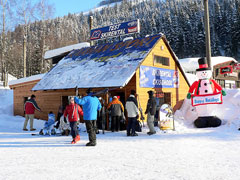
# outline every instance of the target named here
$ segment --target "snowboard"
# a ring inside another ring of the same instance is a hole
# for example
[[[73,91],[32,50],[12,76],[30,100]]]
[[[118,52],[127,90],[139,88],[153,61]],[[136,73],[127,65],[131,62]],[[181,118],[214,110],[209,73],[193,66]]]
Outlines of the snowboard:
[[[102,125],[102,134],[105,134],[105,127],[106,117],[105,112],[105,108],[103,105],[101,112],[102,120],[101,124],[102,122],[101,127]]]
[[[159,114],[159,122],[160,120],[159,126],[160,130],[175,130],[174,122],[173,109],[169,104],[164,104],[160,107]]]

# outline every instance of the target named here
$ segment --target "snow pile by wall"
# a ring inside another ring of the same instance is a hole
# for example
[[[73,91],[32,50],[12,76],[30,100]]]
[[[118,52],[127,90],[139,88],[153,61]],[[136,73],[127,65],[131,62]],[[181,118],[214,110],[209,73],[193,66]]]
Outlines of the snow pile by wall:
[[[215,115],[221,119],[223,124],[227,124],[232,125],[239,126],[240,122],[240,90],[238,89],[226,89],[227,96],[223,96],[223,104],[209,105],[209,109],[210,107],[212,111],[210,114]],[[174,117],[177,123],[178,124],[183,125],[183,124],[188,127],[194,127],[193,123],[194,121],[198,116],[197,111],[196,113],[196,108],[191,105],[191,100],[185,98],[184,102],[181,108],[175,112]]]
[[[5,89],[0,89],[0,97],[1,101],[0,108],[0,114],[14,115],[13,114],[13,90]]]

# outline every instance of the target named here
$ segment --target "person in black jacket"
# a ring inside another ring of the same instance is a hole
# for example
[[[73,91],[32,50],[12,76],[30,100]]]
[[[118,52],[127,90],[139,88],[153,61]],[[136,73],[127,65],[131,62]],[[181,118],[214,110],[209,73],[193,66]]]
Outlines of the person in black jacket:
[[[154,97],[153,98],[154,92],[150,90],[151,91],[148,91],[149,98],[148,100],[147,107],[145,113],[146,115],[147,113],[147,122],[149,130],[150,131],[146,133],[149,135],[152,135],[156,133],[154,126],[154,117],[156,110],[156,101]]]

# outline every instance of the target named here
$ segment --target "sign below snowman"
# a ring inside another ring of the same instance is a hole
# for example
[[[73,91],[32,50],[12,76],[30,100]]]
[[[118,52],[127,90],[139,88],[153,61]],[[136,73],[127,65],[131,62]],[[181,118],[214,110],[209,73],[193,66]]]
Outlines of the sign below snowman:
[[[191,101],[192,99],[192,106],[204,105],[211,104],[222,104],[222,96],[221,92],[216,93],[218,94],[201,95],[192,96]]]

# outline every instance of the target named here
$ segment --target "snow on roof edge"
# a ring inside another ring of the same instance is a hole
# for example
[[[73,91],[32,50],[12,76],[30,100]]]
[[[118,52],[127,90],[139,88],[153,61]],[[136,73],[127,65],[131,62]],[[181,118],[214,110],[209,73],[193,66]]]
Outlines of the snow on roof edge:
[[[44,74],[39,74],[23,78],[17,79],[18,80],[13,80],[9,82],[9,87],[10,85],[14,85],[18,84],[32,81],[37,80],[43,79],[41,78],[47,73],[42,73]]]
[[[90,43],[86,42],[82,42],[82,43],[75,44],[59,48],[51,50],[45,52],[44,59],[48,59],[58,56],[67,52],[69,52],[75,49],[80,49],[84,47],[90,47]]]

